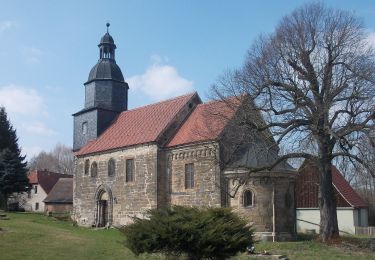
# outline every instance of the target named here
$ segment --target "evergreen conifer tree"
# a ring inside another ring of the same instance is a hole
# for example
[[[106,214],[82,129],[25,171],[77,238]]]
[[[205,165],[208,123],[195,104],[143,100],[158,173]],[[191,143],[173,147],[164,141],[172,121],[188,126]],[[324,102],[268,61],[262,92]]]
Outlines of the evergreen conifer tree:
[[[7,114],[4,107],[0,107],[0,198],[0,205],[6,206],[6,202],[9,195],[14,192],[21,192],[29,190],[29,184],[28,179],[26,174],[27,172],[26,161],[24,163],[25,157],[21,155],[21,151],[18,145],[18,139],[15,130],[7,118]]]

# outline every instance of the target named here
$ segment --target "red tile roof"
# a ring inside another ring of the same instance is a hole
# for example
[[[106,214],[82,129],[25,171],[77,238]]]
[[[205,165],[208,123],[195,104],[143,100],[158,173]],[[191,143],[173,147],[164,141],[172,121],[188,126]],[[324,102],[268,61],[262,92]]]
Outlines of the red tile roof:
[[[335,166],[332,166],[332,182],[335,187],[340,194],[342,195],[351,206],[356,208],[359,207],[366,207],[368,206],[364,201],[350,185]]]
[[[305,160],[301,166],[298,173],[297,177],[295,194],[296,198],[296,208],[317,208],[319,204],[318,200],[320,177],[316,163],[315,163],[310,160]],[[332,165],[332,183],[334,187],[337,205],[337,207],[350,207],[359,208],[368,206],[363,200],[350,185],[336,167]]]
[[[134,109],[122,112],[111,126],[107,129],[95,140],[88,143],[76,153],[77,156],[125,147],[129,146],[157,141],[158,138],[176,116],[178,113],[197,93],[196,92],[185,95],[161,102]]]
[[[202,141],[213,140],[219,137],[219,136],[228,122],[233,116],[235,112],[235,109],[226,104],[224,101],[214,101],[203,104],[199,104],[192,113],[186,120],[182,125],[174,136],[166,146],[169,147],[185,144],[193,143]]]
[[[28,175],[29,183],[32,184],[39,184],[47,194],[48,194],[59,179],[60,178],[72,178],[72,175],[63,174],[59,173],[52,172],[45,170],[32,170]]]

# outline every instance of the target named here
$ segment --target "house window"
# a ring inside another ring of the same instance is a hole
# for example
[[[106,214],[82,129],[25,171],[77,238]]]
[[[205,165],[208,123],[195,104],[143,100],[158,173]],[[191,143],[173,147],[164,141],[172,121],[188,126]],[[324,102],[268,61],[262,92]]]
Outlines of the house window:
[[[39,203],[35,203],[35,210],[39,210]]]
[[[90,164],[90,163],[89,159],[86,159],[85,161],[84,170],[84,174],[87,175],[89,174]]]
[[[114,176],[115,174],[115,161],[112,157],[108,162],[108,176]]]
[[[95,162],[94,161],[91,165],[91,177],[96,177],[97,175],[97,163]]]
[[[252,207],[253,205],[253,194],[250,190],[246,190],[245,192],[244,190],[243,197],[243,206],[246,207]]]
[[[134,174],[135,170],[134,163],[134,159],[127,159],[126,162],[126,182],[133,182],[134,180]]]
[[[38,186],[36,184],[34,187],[34,193],[37,194],[37,190]]]
[[[27,192],[27,197],[30,198],[31,198],[31,191],[29,189]]]
[[[193,188],[194,186],[194,164],[192,163],[188,164],[185,164],[185,189]]]
[[[87,134],[88,127],[88,123],[87,122],[83,122],[82,125],[82,134]]]

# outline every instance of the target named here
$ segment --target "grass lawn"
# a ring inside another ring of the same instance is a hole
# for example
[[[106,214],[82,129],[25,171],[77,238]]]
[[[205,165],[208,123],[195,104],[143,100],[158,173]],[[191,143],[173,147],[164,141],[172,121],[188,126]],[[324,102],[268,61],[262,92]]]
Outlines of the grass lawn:
[[[7,213],[11,220],[0,220],[0,260],[13,259],[105,259],[160,259],[160,257],[153,255],[143,255],[139,258],[133,255],[124,245],[124,236],[118,231],[114,229],[104,230],[97,230],[72,226],[70,222],[59,221],[39,214],[23,213]],[[375,259],[375,253],[365,249],[353,248],[346,245],[326,246],[314,241],[300,241],[296,242],[284,242],[276,243],[264,242],[256,244],[256,251],[266,250],[274,254],[284,254],[290,259]],[[244,254],[232,259],[244,260],[252,258]]]
[[[11,259],[94,259],[137,259],[123,244],[124,240],[124,236],[118,231],[114,229],[104,230],[97,230],[72,226],[71,222],[59,221],[43,215],[27,213],[7,213],[11,220],[0,220],[0,250],[0,260]],[[143,259],[150,259],[150,256],[144,256]]]
[[[375,259],[375,252],[373,252],[368,249],[364,249],[356,247],[349,245],[345,242],[346,238],[342,237],[344,241],[340,244],[328,246],[329,245],[324,245],[314,240],[308,241],[286,242],[278,242],[274,243],[270,242],[261,242],[255,245],[257,252],[261,252],[265,250],[273,254],[286,255],[290,259],[314,259],[318,260],[333,259],[353,259],[357,260],[366,259]],[[239,260],[244,260],[250,258],[248,256],[244,257],[238,257]],[[260,259],[255,257],[250,259]],[[259,258],[262,259],[268,259],[266,258]]]

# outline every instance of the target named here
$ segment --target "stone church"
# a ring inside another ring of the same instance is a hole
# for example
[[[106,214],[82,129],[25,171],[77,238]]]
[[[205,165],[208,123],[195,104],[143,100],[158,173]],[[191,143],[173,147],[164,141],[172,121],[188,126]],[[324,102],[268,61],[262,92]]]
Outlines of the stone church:
[[[142,217],[148,209],[172,205],[179,205],[205,207],[231,207],[252,224],[257,232],[281,239],[291,239],[295,233],[295,211],[294,198],[295,170],[286,163],[278,165],[273,171],[266,171],[248,174],[248,168],[264,165],[268,161],[277,158],[278,149],[259,149],[265,142],[263,136],[257,136],[256,143],[245,138],[237,142],[245,130],[233,123],[238,112],[222,101],[212,101],[204,104],[196,92],[137,108],[128,109],[128,92],[129,88],[115,59],[116,44],[107,29],[99,44],[99,60],[91,70],[85,86],[85,101],[83,109],[74,114],[74,138],[75,164],[73,205],[74,203],[73,217],[78,224],[84,226],[117,226],[129,224],[134,216]]]

